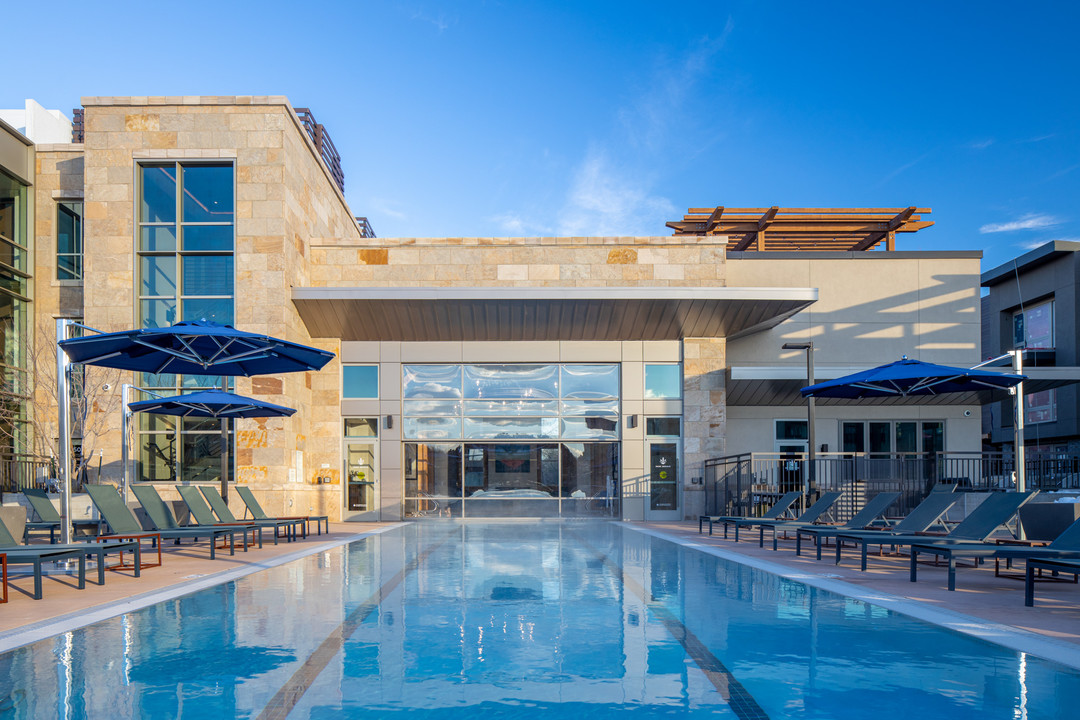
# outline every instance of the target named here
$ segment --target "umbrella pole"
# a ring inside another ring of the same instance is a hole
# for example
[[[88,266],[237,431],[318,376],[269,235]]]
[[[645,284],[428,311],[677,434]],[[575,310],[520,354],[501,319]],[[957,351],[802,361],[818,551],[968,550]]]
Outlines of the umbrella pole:
[[[61,544],[71,544],[70,504],[71,486],[71,460],[70,395],[69,360],[64,349],[57,344],[57,396],[59,443],[58,452],[59,456],[58,479],[61,490],[61,505],[60,509],[61,521]],[[69,325],[74,321],[62,318],[56,320],[56,333],[57,343],[67,339]]]
[[[227,503],[228,499],[228,486],[229,452],[228,421],[227,417],[222,417],[221,422],[221,484],[220,493],[223,500]],[[227,377],[222,376],[222,392],[228,392],[227,383]]]

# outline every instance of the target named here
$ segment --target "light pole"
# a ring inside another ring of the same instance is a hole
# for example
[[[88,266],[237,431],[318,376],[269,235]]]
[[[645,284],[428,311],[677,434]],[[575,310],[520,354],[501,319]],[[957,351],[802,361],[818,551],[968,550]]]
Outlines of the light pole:
[[[807,400],[808,422],[808,468],[806,476],[806,486],[804,490],[804,503],[807,496],[816,489],[816,461],[815,426],[815,399],[812,395]],[[792,343],[783,343],[782,350],[802,350],[806,352],[807,374],[807,386],[815,384],[814,375],[814,362],[813,357],[814,345],[812,341]]]

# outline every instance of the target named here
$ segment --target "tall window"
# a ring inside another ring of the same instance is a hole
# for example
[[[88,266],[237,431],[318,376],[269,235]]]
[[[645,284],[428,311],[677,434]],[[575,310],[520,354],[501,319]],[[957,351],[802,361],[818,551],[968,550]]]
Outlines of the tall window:
[[[1026,308],[1013,314],[1013,348],[1051,349],[1055,348],[1054,325],[1054,301],[1050,300]]]
[[[83,246],[82,219],[83,204],[78,202],[57,202],[57,272],[56,279],[61,280],[82,280]]]
[[[234,166],[230,163],[183,162],[145,163],[137,166],[137,283],[139,323],[143,327],[167,326],[182,320],[205,320],[232,325],[234,320]],[[211,420],[140,417],[140,480],[220,481],[220,423]],[[155,387],[166,394],[221,386],[220,377],[140,374],[139,383],[145,387]]]
[[[0,454],[28,451],[27,443],[28,439],[25,415],[29,395],[26,350],[29,339],[27,319],[29,275],[27,271],[28,256],[27,229],[27,187],[19,181],[0,171]]]

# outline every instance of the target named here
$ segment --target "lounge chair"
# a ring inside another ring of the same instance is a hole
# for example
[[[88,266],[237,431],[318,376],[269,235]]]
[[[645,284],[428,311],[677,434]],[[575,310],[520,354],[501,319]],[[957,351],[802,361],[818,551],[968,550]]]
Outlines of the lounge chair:
[[[266,528],[274,528],[274,541],[276,545],[280,530],[284,531],[287,541],[291,541],[296,539],[298,529],[306,539],[307,533],[307,523],[306,518],[273,518],[246,520],[238,520],[229,508],[226,502],[215,488],[207,486],[200,487],[203,496],[220,521],[228,523],[235,523],[244,522]]]
[[[34,488],[27,488],[22,491],[39,521],[27,521],[24,527],[24,542],[29,540],[31,531],[48,530],[50,534],[50,543],[56,543],[56,533],[60,529],[62,521],[60,516],[45,490]],[[99,534],[100,521],[96,520],[73,520],[72,524],[76,531],[81,528],[91,528],[95,536]]]
[[[92,556],[96,559],[99,585],[105,585],[106,556],[113,553],[121,553],[121,562],[123,552],[133,552],[136,558],[135,575],[139,576],[138,562],[141,556],[138,542],[124,539],[100,538],[101,542],[86,543],[36,545],[20,545],[12,535],[7,526],[0,522],[0,550],[7,556],[6,563],[32,565],[34,574],[34,588],[33,599],[42,598],[42,562],[70,559],[79,560],[78,589],[85,588],[85,566],[87,557]]]
[[[1013,492],[993,492],[947,535],[939,535],[936,542],[930,534],[912,534],[906,535],[889,533],[884,537],[874,532],[856,533],[842,533],[837,535],[837,564],[841,558],[841,550],[845,542],[861,545],[861,570],[866,570],[868,546],[875,545],[881,547],[887,545],[895,547],[910,546],[914,544],[953,543],[957,541],[984,542],[997,530],[1014,516],[1023,505],[1034,497],[1038,491],[1021,493]],[[941,497],[951,497],[947,494],[940,494]]]
[[[769,509],[758,519],[778,519],[789,513],[793,512],[793,506],[801,496],[802,492],[794,491],[785,494]],[[709,522],[709,536],[713,534],[713,523],[722,523],[724,528],[724,539],[727,539],[728,525],[748,518],[744,516],[712,516],[704,515],[699,517],[699,534],[703,529],[703,522]]]
[[[125,537],[153,539],[159,554],[158,562],[161,562],[160,540],[173,539],[177,541],[187,538],[197,541],[201,538],[210,538],[210,558],[215,559],[216,539],[230,539],[230,555],[235,553],[235,533],[240,531],[246,542],[246,533],[236,528],[206,528],[192,527],[186,528],[145,530],[121,498],[115,486],[109,485],[86,484],[84,487],[99,513],[105,520],[114,534]]]
[[[6,554],[0,553],[0,571],[2,571],[2,598],[0,602],[4,603],[8,603],[8,583],[7,562],[7,558]]]
[[[963,542],[943,543],[911,544],[910,582],[917,582],[917,558],[920,553],[946,558],[948,562],[948,590],[955,591],[956,558],[967,558],[979,561],[985,559],[1028,560],[1080,560],[1080,520],[1076,520],[1048,545],[1043,547],[1022,546],[996,543],[967,543]]]
[[[736,542],[738,538],[738,531],[740,527],[755,526],[759,527],[759,547],[764,547],[764,533],[766,528],[772,529],[773,537],[773,550],[777,550],[777,528],[794,528],[807,526],[817,523],[832,507],[842,496],[844,492],[827,492],[822,494],[814,504],[793,520],[772,520],[764,521],[758,518],[752,522],[744,522],[736,523]]]
[[[159,532],[168,530],[174,532],[178,530],[194,531],[218,532],[223,531],[227,532],[230,538],[232,555],[235,551],[235,534],[240,533],[243,545],[243,549],[246,553],[249,547],[247,533],[251,531],[260,548],[262,547],[262,533],[260,528],[248,525],[238,526],[216,525],[194,526],[181,526],[177,521],[170,508],[160,496],[156,488],[151,485],[135,485],[131,490],[146,513],[155,530]]]
[[[257,520],[266,520],[270,519],[289,520],[302,519],[306,521],[315,521],[317,526],[318,534],[322,534],[321,524],[325,524],[326,532],[329,533],[329,521],[327,515],[315,516],[289,516],[277,518],[273,518],[267,515],[263,510],[254,495],[249,488],[241,486],[237,486],[236,491],[245,504],[247,511],[251,513],[252,517]]]
[[[1025,576],[1025,606],[1032,607],[1034,603],[1035,570],[1050,570],[1056,573],[1066,573],[1074,576],[1074,582],[1080,578],[1080,561],[1057,560],[1044,558],[1033,559],[1027,560]]]
[[[234,519],[230,521],[215,518],[214,513],[203,497],[196,486],[176,486],[181,498],[188,508],[191,516],[199,526],[226,527],[230,526],[242,528],[246,531],[250,530],[254,541],[256,530],[261,536],[261,529],[253,522],[238,522]],[[274,542],[277,545],[277,538],[275,533]]]
[[[796,532],[796,556],[801,555],[801,540],[804,535],[815,539],[817,559],[821,559],[822,538],[835,537],[836,533],[848,530],[861,530],[865,529],[882,516],[885,512],[900,496],[900,492],[884,492],[877,494],[866,503],[857,513],[844,523],[830,526],[793,524],[773,525],[774,546],[776,550],[775,538],[776,528],[789,529],[794,526]]]

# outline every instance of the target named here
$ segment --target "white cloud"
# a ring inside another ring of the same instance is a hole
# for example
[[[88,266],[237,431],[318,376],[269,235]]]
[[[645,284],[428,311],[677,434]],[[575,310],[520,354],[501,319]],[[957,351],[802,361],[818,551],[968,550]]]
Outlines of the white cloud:
[[[968,148],[976,150],[982,150],[987,148],[994,144],[995,140],[991,138],[982,140],[974,141],[967,144]]]
[[[511,237],[544,236],[552,234],[550,227],[532,221],[512,212],[506,212],[487,218],[499,228],[501,233]]]
[[[647,183],[636,173],[624,171],[614,166],[605,153],[593,147],[575,171],[567,201],[558,218],[558,232],[564,236],[600,236],[665,234],[664,221],[677,217],[675,205],[666,198],[650,194]]]
[[[1080,241],[1080,238],[1076,237],[1058,237],[1056,238],[1035,240],[1017,244],[1022,248],[1026,250],[1032,250],[1046,244],[1059,241],[1068,242],[1076,242]]]
[[[979,228],[979,232],[983,234],[1003,232],[1010,232],[1020,230],[1028,230],[1049,227],[1058,224],[1060,221],[1053,216],[1042,214],[1028,213],[1014,221],[1003,223],[993,223],[984,225]]]

